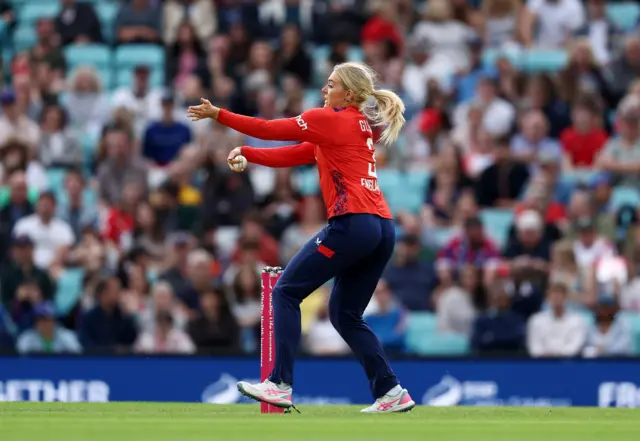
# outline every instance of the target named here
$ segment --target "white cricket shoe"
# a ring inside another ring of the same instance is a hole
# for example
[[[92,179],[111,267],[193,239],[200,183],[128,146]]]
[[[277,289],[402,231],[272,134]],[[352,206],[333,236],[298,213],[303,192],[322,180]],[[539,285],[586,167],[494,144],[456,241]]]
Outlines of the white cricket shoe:
[[[409,411],[415,407],[415,403],[411,398],[407,390],[402,388],[397,394],[393,395],[387,394],[377,399],[373,405],[360,411],[363,413],[380,413],[401,412],[405,412]]]
[[[292,387],[283,383],[279,385],[276,384],[267,379],[261,383],[251,384],[247,382],[241,381],[236,384],[239,392],[248,397],[257,401],[267,403],[277,407],[288,409],[293,406],[292,399]]]

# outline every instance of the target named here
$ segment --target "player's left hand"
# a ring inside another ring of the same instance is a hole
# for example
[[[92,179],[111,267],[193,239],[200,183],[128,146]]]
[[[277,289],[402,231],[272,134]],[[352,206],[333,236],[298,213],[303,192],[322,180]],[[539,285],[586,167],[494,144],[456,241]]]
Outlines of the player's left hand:
[[[196,121],[208,118],[217,119],[220,109],[217,107],[212,105],[210,101],[204,98],[201,98],[201,104],[197,106],[190,106],[187,110],[187,115],[192,121]]]

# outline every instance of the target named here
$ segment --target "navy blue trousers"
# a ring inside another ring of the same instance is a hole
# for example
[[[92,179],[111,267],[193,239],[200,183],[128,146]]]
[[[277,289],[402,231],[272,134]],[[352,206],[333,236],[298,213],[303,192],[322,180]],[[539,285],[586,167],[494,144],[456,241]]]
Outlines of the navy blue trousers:
[[[330,219],[328,225],[299,251],[287,266],[273,290],[275,341],[276,359],[270,380],[277,383],[293,384],[294,361],[301,334],[301,322],[300,303],[309,295],[329,280],[335,278],[329,304],[329,314],[331,322],[359,360],[366,373],[374,400],[383,395],[399,383],[392,370],[377,338],[363,319],[362,315],[370,300],[380,277],[393,252],[395,241],[394,221],[369,214],[348,214]]]

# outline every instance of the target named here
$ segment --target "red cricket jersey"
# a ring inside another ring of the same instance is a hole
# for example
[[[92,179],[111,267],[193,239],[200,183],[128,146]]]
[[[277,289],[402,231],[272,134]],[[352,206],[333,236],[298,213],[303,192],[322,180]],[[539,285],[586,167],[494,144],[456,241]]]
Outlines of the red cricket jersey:
[[[239,115],[225,110],[220,111],[217,121],[226,126],[252,137],[267,140],[290,141],[302,141],[301,144],[284,147],[259,149],[248,147],[242,147],[242,154],[250,162],[271,167],[289,167],[317,163],[320,179],[320,185],[329,218],[350,213],[367,213],[390,219],[392,215],[380,189],[377,180],[373,134],[365,116],[355,107],[312,109],[295,118],[281,119],[268,121]]]

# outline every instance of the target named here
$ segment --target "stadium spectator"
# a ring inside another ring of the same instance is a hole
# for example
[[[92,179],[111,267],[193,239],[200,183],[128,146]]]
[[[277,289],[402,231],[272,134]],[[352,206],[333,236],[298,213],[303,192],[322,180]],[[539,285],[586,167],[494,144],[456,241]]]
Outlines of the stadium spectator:
[[[586,343],[583,354],[587,357],[627,356],[633,354],[633,332],[630,325],[624,316],[620,314],[619,306],[615,298],[601,297],[595,308],[595,323],[589,327]]]
[[[64,168],[81,166],[84,160],[82,146],[76,136],[67,129],[67,121],[68,117],[64,109],[58,105],[48,105],[43,110],[40,121],[41,127],[41,136],[39,144],[37,148],[39,162],[46,168],[59,167],[64,167]]]
[[[486,168],[479,177],[475,187],[478,204],[482,207],[498,207],[507,208],[512,207],[523,190],[525,185],[529,178],[529,171],[526,165],[513,161],[510,156],[510,150],[509,139],[506,137],[500,137],[494,143],[493,153],[494,155],[494,164]]]
[[[50,69],[51,77],[52,82],[58,82],[62,80],[64,76],[66,68],[66,62],[61,45],[60,36],[56,31],[54,20],[50,18],[40,17],[36,22],[37,43],[31,48],[30,55],[30,59],[33,67],[37,69],[44,65]]]
[[[167,252],[168,250],[167,262],[168,266],[166,270],[160,274],[159,279],[167,282],[172,286],[174,293],[178,293],[184,290],[188,285],[189,271],[188,258],[189,254],[194,248],[194,242],[187,232],[177,232],[168,236],[167,241]]]
[[[430,293],[435,284],[435,274],[432,264],[419,259],[421,248],[420,238],[413,234],[406,234],[398,239],[395,249],[394,256],[386,269],[383,277],[402,305],[409,310],[429,310],[433,308]]]
[[[472,217],[464,220],[464,228],[462,234],[450,240],[438,253],[438,258],[436,262],[436,268],[440,281],[446,285],[450,284],[462,270],[467,265],[472,265],[478,269],[483,270],[497,263],[500,258],[500,253],[497,246],[486,234],[484,230],[484,226],[481,219],[477,217]]]
[[[484,44],[487,48],[504,49],[518,45],[520,38],[520,31],[518,28],[522,7],[521,3],[516,0],[483,0],[481,4],[480,28]]]
[[[577,35],[588,38],[590,44],[596,59],[600,65],[607,65],[611,59],[611,54],[620,36],[621,32],[617,25],[607,16],[606,2],[602,0],[586,0],[587,12],[587,21],[585,25],[577,31]]]
[[[69,116],[69,122],[71,127],[85,133],[93,139],[97,139],[103,127],[109,119],[110,113],[110,103],[101,83],[101,81],[96,72],[92,67],[78,67],[72,72],[70,80],[70,89],[67,95],[65,108]]]
[[[280,260],[285,264],[290,261],[294,254],[325,225],[326,210],[322,199],[318,196],[308,196],[302,201],[301,206],[300,221],[287,227],[283,233],[280,243]]]
[[[535,163],[540,155],[546,155],[558,161],[562,158],[561,149],[559,143],[548,136],[549,128],[545,115],[540,110],[530,110],[521,117],[520,122],[520,132],[512,139],[511,146],[511,151],[514,160],[526,163]]]
[[[131,2],[121,5],[114,25],[118,44],[134,43],[161,43],[162,11],[149,0],[132,0]]]
[[[298,78],[305,87],[311,85],[312,76],[313,72],[311,59],[306,52],[302,43],[303,39],[301,30],[295,25],[291,24],[286,24],[282,30],[280,41],[280,47],[278,63],[281,74],[291,74]]]
[[[200,310],[197,316],[188,323],[188,333],[200,352],[205,351],[218,350],[216,351],[225,350],[236,353],[240,346],[240,329],[231,312],[224,296],[219,291],[211,290],[203,293],[200,297]]]
[[[582,219],[590,218],[594,221],[597,232],[610,240],[614,240],[616,236],[616,220],[614,215],[605,211],[597,212],[596,208],[594,194],[583,190],[576,190],[572,195],[571,200],[568,206],[568,215],[570,222],[565,232],[564,237],[568,239],[575,239],[579,236],[578,221]],[[601,176],[596,178],[593,183],[597,187],[604,185],[601,181],[607,181],[609,178],[605,176]]]
[[[35,307],[35,322],[34,327],[23,332],[17,339],[16,348],[18,352],[22,354],[37,353],[78,353],[82,352],[82,348],[75,334],[56,323],[54,305],[50,302],[43,302]]]
[[[257,212],[247,213],[242,222],[239,240],[240,244],[245,243],[253,243],[257,244],[258,250],[258,259],[268,265],[273,266],[278,265],[279,261],[278,252],[278,245],[274,238],[265,230],[262,215]],[[240,262],[242,259],[242,251],[240,246],[234,253],[233,258],[234,262]]]
[[[396,299],[393,293],[384,279],[381,279],[378,283],[374,292],[372,300],[373,306],[364,317],[366,322],[371,328],[380,341],[386,353],[402,353],[404,350],[404,344],[406,328],[405,316],[406,316],[404,309]]]
[[[11,138],[3,147],[0,147],[0,178],[4,177],[5,173],[8,175],[15,171],[25,171],[26,177],[29,188],[34,191],[42,191],[47,189],[49,185],[48,178],[46,171],[38,161],[32,158],[33,152],[29,146],[23,142]]]
[[[610,139],[605,146],[596,165],[604,171],[612,173],[617,184],[640,188],[640,178],[638,178],[638,171],[640,167],[640,97],[630,95],[621,101],[616,114],[616,125],[619,135]]]
[[[50,192],[44,192],[39,195],[35,213],[18,221],[14,227],[13,234],[17,236],[25,235],[31,238],[35,246],[34,259],[35,264],[44,269],[63,266],[70,248],[76,241],[71,227],[64,221],[56,217],[56,196]]]
[[[598,233],[596,224],[593,218],[589,217],[584,217],[576,220],[575,228],[578,232],[577,238],[573,242],[574,253],[576,257],[578,266],[584,270],[591,268],[600,258],[611,255],[616,254],[614,245]]]
[[[137,337],[136,325],[133,317],[126,313],[121,306],[121,288],[120,281],[115,277],[109,277],[100,281],[95,290],[95,299],[96,305],[82,316],[79,332],[80,342],[87,352],[99,352],[120,353],[127,352]]]
[[[0,117],[0,146],[4,146],[13,140],[24,143],[33,149],[37,146],[40,138],[40,131],[37,125],[27,117],[17,104],[16,99],[16,94],[11,89],[0,92],[0,102],[2,109],[2,113]]]
[[[539,312],[531,317],[527,325],[527,347],[530,355],[534,357],[570,357],[578,355],[583,348],[587,338],[587,325],[583,317],[578,313],[574,312],[567,308],[568,289],[564,284],[554,284],[549,287],[547,294],[548,310]]]
[[[515,353],[521,351],[524,346],[526,324],[522,317],[510,309],[511,300],[503,281],[496,281],[488,288],[488,310],[478,316],[474,323],[471,340],[472,348],[480,354],[495,353]]]
[[[166,62],[165,75],[168,82],[173,86],[179,89],[181,88],[186,78],[192,75],[198,75],[203,83],[210,83],[210,75],[207,64],[207,54],[202,44],[198,39],[192,26],[187,22],[182,22],[178,28],[177,39],[173,45],[169,47],[169,51],[167,55]]]
[[[186,329],[188,321],[185,313],[175,296],[172,286],[168,282],[160,281],[152,285],[150,298],[143,304],[142,308],[137,317],[140,331],[148,333],[155,329],[157,313],[168,313],[173,319],[173,326],[178,329],[182,330]]]
[[[166,0],[163,6],[163,19],[162,17],[163,30],[162,35],[164,44],[170,46],[180,39],[180,34],[186,22],[193,29],[196,36],[202,46],[206,46],[216,31],[218,21],[216,3],[206,0]]]
[[[6,201],[2,201],[0,211],[0,262],[4,262],[11,238],[12,232],[15,225],[19,220],[30,215],[34,212],[33,206],[29,199],[29,194],[25,175],[23,171],[15,170],[8,178],[5,182],[8,184],[9,194]]]
[[[589,96],[580,98],[573,104],[571,116],[572,120],[572,126],[566,129],[561,133],[560,138],[564,154],[563,168],[566,170],[574,168],[578,168],[589,167],[593,165],[599,153],[604,146],[608,138],[608,135],[602,126],[601,116],[601,111],[598,105],[593,98]]]
[[[188,309],[190,318],[196,317],[199,309],[201,309],[201,296],[209,292],[215,288],[215,281],[212,280],[214,259],[206,250],[198,249],[189,253],[187,260],[187,283],[181,290],[177,292],[177,297],[184,305]]]
[[[85,272],[85,279],[90,280],[101,272],[108,264],[107,255],[108,251],[103,239],[97,230],[90,227],[85,227],[81,232],[78,242],[68,255],[67,262],[71,265],[76,265],[82,268]]]
[[[16,295],[11,309],[12,321],[15,325],[17,330],[21,332],[30,328],[34,325],[36,317],[35,315],[36,307],[44,301],[42,292],[36,281],[32,280],[26,279],[16,288]]]
[[[123,86],[117,89],[113,92],[111,102],[114,109],[125,108],[134,114],[133,126],[136,137],[141,136],[144,130],[150,121],[158,120],[162,118],[162,108],[161,103],[163,90],[151,84],[150,76],[151,72],[149,66],[141,64],[134,68],[133,75],[133,81],[131,86]]]
[[[44,299],[48,300],[52,300],[54,296],[56,287],[55,284],[48,273],[34,263],[34,246],[32,241],[28,236],[24,235],[14,237],[12,241],[11,256],[9,260],[4,264],[0,270],[0,287],[2,302],[7,310],[11,310],[19,286],[28,281],[31,281],[38,285]]]
[[[533,109],[540,110],[546,115],[549,126],[549,137],[557,139],[561,132],[571,124],[570,117],[570,107],[562,98],[557,89],[554,79],[548,74],[537,74],[539,75],[529,76],[525,78],[524,92],[520,98],[521,103],[528,109]]]
[[[437,293],[435,302],[436,306],[437,324],[438,331],[443,332],[450,332],[470,336],[477,312],[473,304],[477,301],[481,301],[478,294],[481,289],[480,271],[473,265],[466,265],[461,269],[457,284],[444,288],[441,292]]]
[[[583,4],[578,0],[527,0],[522,21],[522,30],[525,46],[534,46],[542,48],[560,48],[565,46],[572,34],[583,26],[586,18]]]
[[[62,45],[94,43],[102,43],[103,39],[101,29],[101,24],[92,5],[74,0],[62,0],[62,7],[55,21],[57,33],[60,35]]]
[[[544,221],[539,212],[532,210],[526,210],[517,217],[515,222],[516,232],[516,240],[511,242],[505,250],[504,257],[511,260],[514,268],[546,272],[549,270],[548,263],[551,257],[551,244],[544,236]]]
[[[306,351],[312,355],[321,356],[336,356],[349,354],[351,352],[348,346],[333,325],[329,315],[328,296],[325,296],[324,300],[318,309],[315,320],[311,325],[304,338],[304,347]]]
[[[77,169],[70,169],[66,174],[64,182],[64,188],[61,193],[61,197],[57,204],[56,216],[68,224],[71,228],[77,241],[82,237],[82,231],[86,228],[98,228],[98,212],[95,202],[95,195],[92,189],[88,188],[81,172]]]
[[[137,184],[146,192],[148,179],[147,178],[147,168],[145,164],[133,154],[133,142],[130,135],[123,128],[117,127],[112,127],[107,130],[105,142],[106,141],[107,157],[98,169],[97,175],[99,194],[106,204],[116,204],[121,201],[125,185],[130,184]]]
[[[162,119],[151,123],[146,129],[143,140],[143,156],[151,161],[153,165],[162,167],[167,165],[177,157],[182,147],[191,142],[192,138],[190,128],[181,122],[174,120],[174,97],[172,91],[166,91],[162,97],[161,101],[162,109]]]
[[[568,291],[568,299],[571,306],[584,306],[591,307],[596,303],[594,298],[595,291],[588,285],[588,279],[589,273],[582,270],[578,267],[577,261],[571,241],[563,240],[554,244],[552,251],[551,268],[549,279],[550,283],[555,284],[562,284],[566,286]]]
[[[568,66],[560,73],[560,79],[565,100],[573,102],[582,95],[589,95],[594,94],[599,97],[599,100],[610,105],[614,105],[614,100],[609,91],[608,85],[598,63],[595,59],[589,40],[585,39],[577,39],[571,43]]]
[[[543,240],[549,243],[553,243],[563,237],[563,232],[566,227],[568,222],[564,206],[558,202],[552,202],[550,199],[554,196],[552,191],[546,181],[540,175],[531,181],[524,195],[522,202],[514,207],[514,212],[516,219],[523,213],[531,210],[537,212],[543,220]],[[517,221],[510,228],[507,243],[508,248],[510,244],[518,241],[517,227]]]
[[[153,331],[142,332],[138,337],[134,345],[134,351],[138,353],[149,354],[149,353],[186,354],[194,353],[196,349],[194,344],[186,333],[174,325],[174,320],[172,314],[168,312],[158,312],[155,318],[155,325]]]
[[[370,2],[372,11],[372,16],[364,25],[361,31],[361,44],[366,53],[368,46],[387,46],[390,53],[394,58],[396,54],[402,53],[403,47],[403,36],[398,26],[398,11],[395,4],[380,0]]]
[[[606,76],[610,89],[617,100],[622,99],[635,79],[640,75],[640,36],[634,35],[630,35],[625,38],[623,52],[615,59],[611,62],[607,69]]]

